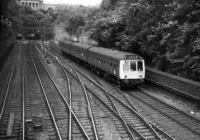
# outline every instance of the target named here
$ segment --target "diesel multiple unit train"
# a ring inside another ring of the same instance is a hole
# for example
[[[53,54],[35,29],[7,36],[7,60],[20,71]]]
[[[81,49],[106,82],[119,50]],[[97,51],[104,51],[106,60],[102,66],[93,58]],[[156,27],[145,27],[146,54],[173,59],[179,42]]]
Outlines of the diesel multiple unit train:
[[[88,65],[95,71],[99,74],[103,76],[107,79],[118,84],[119,85],[124,88],[128,88],[133,87],[144,82],[145,74],[145,64],[144,60],[141,56],[131,53],[123,52],[115,50],[105,48],[96,46],[91,46],[86,44],[82,44],[69,41],[60,41],[59,44],[60,47],[63,55],[72,57],[79,61]]]

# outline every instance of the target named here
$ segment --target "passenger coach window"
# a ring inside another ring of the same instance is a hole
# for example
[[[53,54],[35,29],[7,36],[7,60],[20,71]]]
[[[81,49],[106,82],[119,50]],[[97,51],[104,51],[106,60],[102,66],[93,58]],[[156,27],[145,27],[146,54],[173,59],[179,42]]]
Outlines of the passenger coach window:
[[[142,61],[138,61],[138,71],[143,71],[143,62]]]
[[[131,71],[136,71],[136,62],[135,61],[131,61],[130,66]]]

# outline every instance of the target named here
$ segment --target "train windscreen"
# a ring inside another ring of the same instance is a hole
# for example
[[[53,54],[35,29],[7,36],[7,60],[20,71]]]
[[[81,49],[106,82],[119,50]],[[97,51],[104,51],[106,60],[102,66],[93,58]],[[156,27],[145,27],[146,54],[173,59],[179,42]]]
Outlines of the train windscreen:
[[[130,70],[132,71],[136,71],[136,61],[131,61],[130,66]]]

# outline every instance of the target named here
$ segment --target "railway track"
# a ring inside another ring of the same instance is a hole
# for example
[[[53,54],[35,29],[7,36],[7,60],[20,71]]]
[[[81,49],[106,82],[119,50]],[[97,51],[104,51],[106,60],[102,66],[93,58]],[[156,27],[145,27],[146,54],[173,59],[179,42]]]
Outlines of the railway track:
[[[93,92],[86,89],[86,88],[83,84],[82,80],[76,72],[73,74],[72,73],[75,71],[71,69],[73,68],[69,68],[68,73],[69,73],[72,74],[73,77],[71,77],[71,79],[75,79],[80,82],[81,85],[77,86],[78,83],[74,83],[75,87],[76,87],[75,91],[82,94],[84,93],[87,99],[89,103],[88,104],[84,103],[77,107],[76,105],[74,106],[72,106],[75,111],[75,113],[77,109],[82,110],[82,108],[84,108],[83,111],[78,113],[79,118],[93,118],[95,122],[97,128],[96,132],[97,136],[95,139],[105,139],[102,137],[104,137],[101,131],[102,131],[101,127],[100,126],[100,118],[98,117],[98,113],[96,109],[97,107],[97,106],[94,102],[94,100],[97,100],[98,96],[94,97]],[[124,121],[115,111],[110,108],[108,108],[103,100],[99,99],[100,100],[101,100],[98,105],[104,106],[104,112],[113,119],[114,119],[114,121],[112,120],[116,126],[120,134],[120,137],[124,139],[134,139],[132,135],[131,137],[127,132],[127,128],[128,129]],[[83,102],[83,95],[73,93],[73,95],[75,98],[75,104],[77,99],[82,100],[79,102]],[[81,87],[82,84],[82,87],[80,92],[77,88],[77,87]],[[85,106],[89,106],[90,110],[89,108],[87,112],[87,107]],[[94,124],[93,127],[94,129]],[[79,81],[80,79],[81,81]],[[83,91],[81,90],[85,90]],[[102,103],[103,101],[103,105]],[[84,113],[85,112],[87,113]]]
[[[151,96],[140,90],[135,90],[132,92],[125,92],[121,91],[113,85],[114,86],[107,86],[107,88],[111,93],[115,93],[115,96],[121,99],[124,103],[128,105],[134,109],[147,119],[151,124],[159,127],[159,126],[163,127],[157,123],[150,121],[152,120],[149,116],[157,115],[158,113],[158,111],[161,115],[165,116],[178,124],[184,128],[185,128],[191,132],[195,135],[197,135],[197,137],[195,136],[188,136],[187,140],[188,139],[198,139],[199,133],[199,120],[177,109],[156,98]],[[140,104],[140,102],[144,103],[146,106],[150,107],[154,110],[153,112],[148,114],[148,113],[141,109],[141,107],[137,107],[133,104]],[[170,134],[171,133],[169,130],[165,130],[166,132]],[[106,87],[106,83],[102,86]],[[148,91],[148,89],[145,90]]]
[[[135,90],[131,92],[124,92],[119,90],[115,85],[111,86],[108,86],[108,83],[101,86],[106,87],[111,93],[115,93],[114,95],[120,99],[127,105],[134,109],[138,112],[149,121],[156,131],[158,129],[153,126],[157,126],[162,128],[163,126],[157,123],[154,123],[156,122],[151,120],[153,119],[148,116],[150,116],[157,115],[159,111],[161,115],[165,116],[178,124],[182,127],[185,128],[191,132],[195,135],[197,135],[198,136],[193,136],[189,134],[187,139],[198,139],[199,135],[199,130],[200,128],[199,123],[200,121],[197,119],[173,107],[158,99],[147,94],[141,90]],[[136,107],[135,104],[140,104],[140,102],[144,103],[147,106],[153,109],[155,111],[151,113],[147,113],[140,107]],[[169,134],[171,134],[171,130],[164,130]],[[100,84],[101,84],[101,82],[97,82]],[[148,89],[144,89],[147,91],[148,91]]]
[[[136,100],[132,99],[134,97],[135,98],[136,98],[141,102],[145,103],[148,106],[159,112],[163,115],[169,118],[184,128],[185,128],[191,132],[196,135],[198,135],[197,137],[195,136],[188,136],[189,139],[198,139],[199,135],[200,126],[199,125],[199,120],[177,109],[155,98],[143,93],[144,94],[139,94],[142,92],[136,92],[136,94],[134,90],[134,92],[125,92],[123,93],[124,95],[127,99],[123,101],[123,102],[128,105],[129,104],[131,105],[129,106],[138,111],[134,105],[133,107],[133,103],[137,104]],[[160,125],[156,124],[153,122],[151,120],[148,116],[150,116],[153,114],[148,114],[143,111],[140,110],[139,112],[152,124],[150,125],[158,126]],[[112,92],[110,93],[115,93],[115,95],[117,95],[119,99],[123,100],[122,93],[117,94],[117,91],[115,90],[108,90]],[[168,133],[172,133],[168,130],[164,130]],[[157,128],[155,127],[154,126],[155,130],[158,130]],[[157,112],[153,113],[156,114],[156,113]],[[158,132],[160,134],[159,130]],[[131,97],[132,95],[133,97]],[[161,135],[162,137],[162,134]]]
[[[91,127],[86,120],[81,118],[83,116],[79,116],[76,114],[82,115],[83,112],[73,110],[73,103],[72,99],[69,99],[72,97],[71,92],[72,92],[71,81],[69,81],[69,77],[68,79],[67,77],[69,94],[67,97],[69,98],[64,97],[63,94],[59,88],[42,62],[41,60],[40,62],[40,69],[38,73],[43,73],[41,79],[42,83],[46,84],[46,90],[50,91],[51,92],[47,93],[46,97],[49,101],[50,106],[54,107],[53,108],[53,116],[55,116],[55,123],[58,124],[58,130],[61,135],[62,139],[85,139],[89,140],[91,139],[95,139],[95,134],[94,136],[93,130],[87,128]],[[44,85],[44,89],[45,91],[45,87]],[[65,125],[64,127],[61,125]],[[43,70],[41,70],[42,67]]]
[[[126,102],[121,102],[121,98],[117,98],[110,93],[104,89],[102,93],[102,88],[101,87],[101,91],[97,91],[97,90],[99,86],[93,86],[96,84],[91,84],[91,80],[90,80],[87,82],[86,82],[86,78],[83,83],[89,83],[87,85],[90,90],[95,91],[95,93],[98,93],[97,97],[98,96],[104,100],[108,105],[109,107],[113,109],[122,117],[129,127],[130,129],[134,129],[135,133],[139,134],[139,138],[148,139],[164,139],[163,138],[170,139],[174,139],[172,138],[166,134],[161,130],[157,128],[157,130],[159,130],[160,135],[156,132],[147,121],[134,110],[128,106],[127,107]],[[162,138],[160,136],[161,134],[162,136]]]
[[[146,112],[146,114],[133,105],[135,104],[133,103],[142,102],[156,111],[153,113],[159,113],[167,117],[186,129],[199,137],[200,135],[200,121],[166,104],[161,101],[146,94],[138,90],[131,92],[122,92],[115,88],[104,88],[98,80],[93,77],[90,73],[86,71],[82,72],[77,69],[77,65],[72,66],[64,62],[64,60],[55,59],[54,62],[58,61],[59,69],[65,77],[67,84],[66,89],[68,94],[64,95],[49,72],[48,65],[41,60],[42,58],[36,54],[35,50],[28,51],[32,48],[27,48],[26,52],[27,58],[29,57],[26,64],[17,62],[21,58],[16,58],[17,61],[13,65],[4,100],[0,105],[1,109],[0,120],[0,139],[5,139],[9,138],[16,139],[35,139],[35,133],[41,132],[40,127],[49,139],[106,139],[100,122],[102,118],[106,118],[114,124],[119,133],[119,137],[123,139],[174,139],[157,126],[150,118]],[[40,102],[40,106],[35,109],[41,109],[40,111],[36,112],[34,117],[32,110],[34,103],[30,103],[34,95],[35,97],[35,101]],[[24,52],[19,50],[23,60]],[[99,116],[100,109],[103,115]],[[59,58],[59,56],[53,56],[53,58]],[[35,47],[32,42],[31,47]],[[42,117],[40,112],[44,112]]]
[[[95,81],[90,80],[89,81],[87,77],[86,79],[84,74],[84,77],[81,72],[81,78],[79,79],[82,79],[87,88],[87,92],[96,96],[105,106],[114,112],[115,116],[117,114],[119,118],[121,118],[122,122],[120,125],[121,127],[123,123],[125,125],[125,130],[127,131],[129,136],[134,139],[136,136],[136,139],[142,138],[143,139],[162,139],[163,137],[166,139],[174,139],[172,138],[166,134],[161,130],[155,126],[156,128],[152,128],[150,124],[143,119],[138,113],[119,100],[118,98],[110,97],[112,95],[108,95],[107,91],[101,87],[99,86],[95,86],[95,87],[93,86],[98,84],[93,82]],[[159,131],[159,134],[156,132]],[[162,135],[162,138],[159,136]],[[119,130],[121,129],[119,126]],[[110,116],[111,118],[113,117],[111,116]],[[155,131],[154,129],[156,129],[156,131]],[[111,113],[106,113],[109,114]]]
[[[68,74],[67,73],[62,66],[57,63],[58,67],[60,67],[61,68],[65,78],[68,83],[70,83],[68,89],[72,90],[70,91],[68,96],[65,96],[66,99],[69,103],[69,105],[72,109],[80,124],[84,130],[88,135],[88,139],[94,139],[99,140],[97,139],[102,139],[103,135],[102,134],[100,130],[99,132],[99,126],[101,125],[96,126],[97,123],[98,125],[98,120],[96,119],[95,118],[93,114],[93,110],[91,109],[90,102],[88,99],[87,95],[85,92],[84,86],[82,85],[81,81],[75,79]],[[81,132],[77,131],[73,126],[72,128],[72,137],[74,137],[74,139],[83,139],[83,135],[78,134]],[[70,124],[73,125],[74,125],[74,123]],[[97,129],[98,126],[98,131]],[[69,80],[70,79],[72,80]],[[78,136],[80,137],[77,137]]]
[[[101,85],[105,87],[109,90],[110,94],[115,98],[116,98],[120,99],[123,103],[133,109],[141,115],[154,129],[162,139],[170,139],[174,140],[175,138],[172,137],[168,131],[163,129],[162,126],[161,126],[150,118],[149,116],[144,114],[141,110],[140,108],[136,107],[134,102],[131,101],[127,94],[123,93],[118,87],[115,86],[117,85],[113,85],[107,86],[109,85],[103,82],[104,83],[103,85],[100,83],[102,83],[98,78],[97,80],[100,85]],[[115,94],[112,94],[113,93]]]
[[[18,50],[15,54],[12,68],[8,82],[4,98],[2,98],[3,100],[0,105],[0,139],[6,139],[11,138],[15,140],[20,139],[24,139],[24,130],[25,132],[23,121],[24,123],[24,111],[21,106],[24,106],[24,88],[23,83],[24,85],[24,79],[20,77],[24,77],[24,71],[22,71],[23,66],[23,62],[21,62],[21,58],[23,58],[24,54],[23,50],[20,43],[17,43],[17,47],[14,48]]]
[[[27,45],[27,49],[26,51],[27,57],[28,63],[27,61],[26,71],[27,75],[25,79],[27,83],[26,82],[26,87],[25,89],[27,93],[26,96],[26,112],[27,110],[26,117],[26,122],[25,122],[27,130],[26,135],[27,138],[32,139],[38,139],[43,137],[43,139],[55,139],[57,138],[57,134],[55,134],[55,127],[53,122],[52,119],[50,108],[48,108],[46,100],[43,92],[45,92],[41,84],[41,81],[36,68],[36,64],[34,60],[35,59],[37,58],[32,50],[33,44],[31,43]]]
[[[90,139],[94,139],[98,140],[100,138],[99,133],[101,133],[101,132],[97,130],[96,122],[97,124],[98,122],[98,120],[94,118],[93,111],[91,107],[91,104],[89,100],[86,92],[85,91],[84,87],[80,81],[75,80],[72,76],[68,74],[69,78],[70,79],[71,79],[72,99],[72,108],[74,112],[78,118],[80,120],[81,124],[85,124],[83,126],[88,134],[90,138]]]
[[[189,139],[199,139],[197,138],[199,135],[199,128],[200,130],[199,124],[199,120],[196,119],[168,105],[156,99],[154,99],[148,95],[146,95],[143,93],[141,93],[141,91],[134,93],[135,91],[131,93],[127,92],[124,92],[123,98],[121,92],[116,94],[117,91],[111,89],[111,93],[115,93],[114,95],[118,97],[117,98],[122,100],[122,102],[133,109],[135,109],[136,112],[138,112],[147,119],[150,124],[151,124],[155,131],[157,131],[159,135],[163,138],[163,134],[166,138],[167,137],[170,139],[174,139],[169,136],[165,135],[167,134],[162,133],[158,127],[155,127],[159,125],[154,123],[156,122],[152,122],[149,116],[150,115],[151,116],[153,113],[151,114],[148,114],[141,110],[141,109],[142,108],[138,109],[134,106],[133,107],[133,103],[137,103],[142,102],[148,106],[155,110],[154,114],[157,114],[158,112],[162,115],[165,116],[178,124],[182,127],[191,132],[195,135],[197,135],[197,137],[195,136],[188,136]],[[172,131],[168,130],[164,132],[170,133]],[[129,100],[125,99],[126,100],[123,99],[125,96]],[[87,75],[91,75],[90,73]],[[73,65],[76,66],[77,68],[77,65]],[[90,78],[94,79],[93,77]]]
[[[33,92],[30,93],[31,88],[35,86],[34,85],[32,82],[29,81],[33,81],[35,75],[34,70],[35,69],[30,69],[29,62],[31,62],[29,54],[29,48],[25,47],[25,59],[26,59],[23,70],[24,72],[23,81],[24,81],[22,86],[24,87],[23,98],[24,105],[22,107],[24,113],[23,114],[24,121],[23,122],[25,131],[21,132],[23,133],[23,140],[26,139],[32,140],[33,138],[33,132],[32,115],[32,106],[31,99],[32,101],[31,95]]]
[[[198,135],[200,138],[200,120],[197,119],[175,108],[163,102],[156,98],[145,93],[140,91],[140,92],[136,94],[132,92],[129,93],[131,94],[126,93],[127,97],[133,102],[139,101],[144,103],[163,115],[169,118],[184,128],[185,128],[190,131],[196,135]]]

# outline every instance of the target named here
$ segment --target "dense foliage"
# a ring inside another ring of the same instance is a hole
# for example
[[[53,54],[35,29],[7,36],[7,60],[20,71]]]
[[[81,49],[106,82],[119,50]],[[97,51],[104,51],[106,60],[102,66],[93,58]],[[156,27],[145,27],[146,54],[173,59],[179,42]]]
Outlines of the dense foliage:
[[[82,34],[88,33],[91,39],[95,40],[100,46],[140,54],[146,59],[147,64],[161,70],[195,80],[200,81],[200,4],[198,0],[181,0],[183,1],[175,0],[103,0],[100,8],[96,7],[72,6],[63,7],[58,13],[57,23],[63,23],[62,26],[67,32],[69,36],[77,36],[77,38]]]
[[[1,39],[0,37],[1,45],[0,56],[4,51],[9,41],[18,31],[19,33],[21,27],[40,27],[55,26],[56,36],[58,38],[63,35],[69,38],[76,38],[78,42],[81,36],[90,36],[90,39],[95,40],[99,46],[140,54],[146,59],[147,64],[160,70],[178,75],[195,80],[200,81],[200,2],[197,0],[122,0],[103,0],[100,7],[86,7],[81,5],[75,6],[63,6],[56,9],[55,10],[51,9],[46,10],[32,11],[29,7],[18,5],[16,1],[10,0],[1,0]]]
[[[93,18],[94,14],[91,15],[91,13],[95,13],[96,8],[92,7],[87,7],[80,5],[70,5],[66,6],[60,7],[57,10],[58,13],[57,24],[60,28],[60,30],[63,30],[62,33],[65,32],[69,33],[68,34],[68,39],[74,39],[78,41],[79,41],[79,37],[86,32],[87,28],[90,28],[88,27],[90,20],[90,18]]]
[[[94,14],[92,19],[90,19],[90,25],[91,38],[97,41],[100,46],[101,46],[137,53],[144,56],[148,64],[153,65],[158,69],[200,81],[200,4],[198,0],[184,0],[180,1],[176,0],[119,0],[114,1],[110,0],[104,0],[101,5],[101,9],[96,13]]]
[[[11,45],[15,39],[17,34],[23,32],[22,28],[30,28],[45,27],[52,26],[57,18],[57,13],[52,9],[35,11],[31,10],[31,8],[27,6],[24,6],[19,3],[19,1],[13,0],[1,0],[0,3],[1,12],[0,13],[1,19],[0,32],[1,36],[0,39],[0,55],[1,57],[4,53]]]
[[[45,36],[45,37],[53,39],[54,35],[53,27],[56,21],[57,17],[57,12],[54,10],[50,8],[46,10],[41,9],[37,11],[34,11],[29,8],[31,7],[24,6],[24,10],[26,10],[22,12],[23,14],[22,18],[23,24],[22,26],[23,30],[23,34],[27,34],[34,33],[37,35]]]
[[[1,0],[0,3],[0,7],[1,11],[0,14],[1,18],[0,27],[0,55],[1,57],[4,53],[9,47],[13,43],[15,32],[19,29],[19,25],[20,21],[18,21],[18,17],[19,15],[17,11],[19,7],[16,3],[15,1],[9,0]]]

